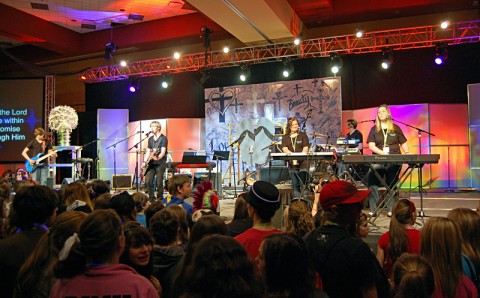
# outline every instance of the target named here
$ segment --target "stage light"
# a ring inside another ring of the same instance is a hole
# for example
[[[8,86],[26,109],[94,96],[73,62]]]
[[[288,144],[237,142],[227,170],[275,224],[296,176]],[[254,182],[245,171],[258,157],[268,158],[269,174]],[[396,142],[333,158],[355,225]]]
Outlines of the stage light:
[[[442,30],[443,29],[449,28],[447,27],[451,24],[450,23],[449,21],[442,21],[440,27],[441,25]]]
[[[223,49],[223,51],[225,54],[229,53],[229,49],[226,45]]]
[[[179,52],[175,52],[173,56],[174,58],[178,60],[180,57],[180,53]]]
[[[293,64],[289,61],[287,59],[283,59],[283,69],[282,71],[283,77],[287,78],[293,73],[294,69]]]
[[[382,51],[382,54],[381,67],[386,70],[390,68],[393,63],[393,54],[391,50],[390,49],[386,49]]]
[[[87,79],[85,75],[81,75],[80,79],[83,81],[85,81]]]
[[[105,45],[105,50],[104,57],[107,61],[114,57],[114,53],[118,50],[118,47],[112,42],[110,42]]]
[[[435,56],[434,60],[437,65],[441,65],[445,63],[445,62],[448,58],[448,50],[446,46],[447,45],[438,45],[436,48]]]
[[[173,75],[165,72],[165,73],[162,74],[161,79],[161,84],[162,88],[166,89],[166,88],[170,87],[173,83]]]
[[[356,37],[359,38],[363,37],[364,33],[364,31],[363,27],[360,27],[360,28],[356,30]]]
[[[294,44],[296,45],[299,45],[300,44],[302,40],[302,36],[301,35],[297,36],[294,40]]]
[[[338,56],[334,54],[333,53],[330,57],[331,61],[330,64],[332,73],[335,75],[339,72],[342,66],[343,62],[341,58],[341,57]]]
[[[131,77],[130,79],[130,83],[128,89],[131,93],[134,93],[139,90],[140,86],[139,85],[139,79],[134,77]]]
[[[239,79],[243,82],[247,81],[250,76],[250,68],[244,63],[243,62],[240,66],[240,72]]]
[[[120,61],[120,66],[125,67],[127,66],[127,61],[123,60]]]

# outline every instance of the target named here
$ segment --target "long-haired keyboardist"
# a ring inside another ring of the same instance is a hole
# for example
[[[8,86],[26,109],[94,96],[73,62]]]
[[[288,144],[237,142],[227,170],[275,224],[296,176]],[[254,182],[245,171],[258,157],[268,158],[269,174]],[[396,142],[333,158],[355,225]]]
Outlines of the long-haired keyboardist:
[[[406,155],[409,151],[406,137],[405,137],[401,128],[397,125],[393,123],[391,113],[389,107],[384,104],[378,107],[375,125],[371,129],[367,138],[368,145],[373,154],[385,155],[390,154],[401,154],[402,150]],[[378,189],[381,183],[371,169],[366,176],[368,188],[372,191],[368,198],[369,200],[370,216],[377,216],[376,211],[379,198],[379,194]],[[398,180],[399,174],[401,169],[401,165],[384,163],[382,164],[375,164],[374,167],[379,175],[382,176],[385,181],[389,186],[393,186]],[[394,199],[389,200],[387,206],[389,216],[390,216],[394,201],[398,199],[395,195]]]
[[[301,132],[298,120],[296,117],[289,117],[287,124],[286,132],[282,139],[282,143],[281,145],[283,153],[287,153],[300,152],[307,153],[310,145],[308,137],[305,132]],[[293,197],[300,197],[307,178],[308,162],[304,159],[300,160],[289,160],[288,165],[289,171],[292,182],[293,192]]]

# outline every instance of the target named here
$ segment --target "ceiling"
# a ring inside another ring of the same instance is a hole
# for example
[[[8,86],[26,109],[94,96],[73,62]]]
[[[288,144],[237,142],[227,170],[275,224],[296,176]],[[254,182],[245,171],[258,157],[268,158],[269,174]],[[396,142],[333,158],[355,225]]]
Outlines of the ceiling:
[[[376,21],[434,14],[445,14],[462,11],[475,11],[478,19],[478,0],[219,0],[84,0],[0,0],[0,72],[7,72],[18,68],[18,62],[15,58],[34,63],[49,61],[67,61],[75,57],[79,59],[102,57],[107,42],[114,42],[120,50],[136,52],[181,45],[201,44],[200,29],[205,26],[214,31],[209,37],[212,41],[225,40],[233,40],[240,46],[271,43],[301,34],[310,38],[316,37],[322,29],[345,24],[359,24]]]

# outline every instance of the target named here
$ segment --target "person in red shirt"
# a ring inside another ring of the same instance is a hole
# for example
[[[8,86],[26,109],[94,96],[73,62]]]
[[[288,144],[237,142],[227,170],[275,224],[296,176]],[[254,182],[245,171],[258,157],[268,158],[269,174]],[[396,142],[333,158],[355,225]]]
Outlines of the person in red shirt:
[[[401,199],[395,203],[391,220],[389,230],[381,236],[378,242],[377,253],[376,255],[379,262],[382,266],[388,278],[391,278],[393,265],[398,258],[405,252],[411,253],[420,254],[420,231],[413,227],[416,217],[416,211],[414,203],[412,201],[405,199]]]
[[[262,242],[265,237],[271,234],[283,232],[272,225],[272,218],[277,210],[280,206],[280,201],[279,192],[275,185],[265,181],[256,181],[252,186],[247,194],[244,195],[244,198],[248,204],[248,212],[249,216],[253,221],[253,227],[235,237],[238,242],[244,246],[253,261],[259,253],[259,249]]]

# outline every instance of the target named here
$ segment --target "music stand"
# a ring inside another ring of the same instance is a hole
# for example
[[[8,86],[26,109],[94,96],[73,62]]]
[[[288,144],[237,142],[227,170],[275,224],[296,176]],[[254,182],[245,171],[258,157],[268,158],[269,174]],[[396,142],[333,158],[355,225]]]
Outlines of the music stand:
[[[230,152],[228,151],[214,151],[213,156],[213,160],[216,160],[217,166],[216,180],[215,183],[219,194],[222,194],[223,190],[222,189],[222,179],[220,179],[220,183],[218,183],[219,181],[219,161],[229,160]],[[223,173],[223,171],[222,163],[220,163],[220,167],[222,167],[220,170],[220,173]],[[224,196],[222,195],[221,195],[222,197]]]

